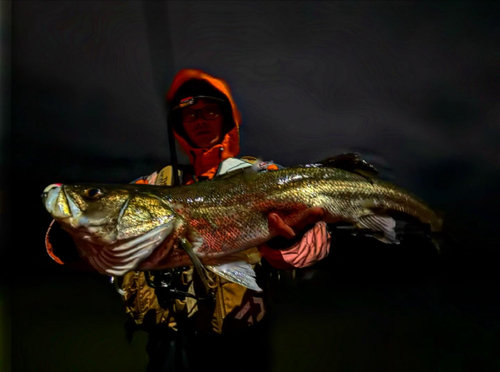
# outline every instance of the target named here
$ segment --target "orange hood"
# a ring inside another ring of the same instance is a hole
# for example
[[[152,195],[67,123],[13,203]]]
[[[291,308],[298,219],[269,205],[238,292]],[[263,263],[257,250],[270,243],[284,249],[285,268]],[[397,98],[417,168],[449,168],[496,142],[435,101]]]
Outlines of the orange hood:
[[[182,69],[175,76],[171,86],[166,96],[167,101],[171,109],[177,105],[180,100],[190,96],[205,95],[212,96],[216,95],[227,100],[231,113],[230,122],[226,123],[226,131],[220,142],[211,148],[197,148],[191,145],[188,140],[180,134],[174,124],[174,134],[176,139],[184,151],[189,157],[190,162],[194,167],[194,171],[196,178],[201,176],[211,178],[215,175],[220,162],[228,158],[237,156],[240,150],[239,128],[241,120],[241,115],[234,101],[229,87],[226,82],[222,79],[214,77],[198,69]],[[205,86],[201,88],[195,86],[191,89],[192,83],[196,84],[200,82]],[[180,120],[179,116],[171,120]]]

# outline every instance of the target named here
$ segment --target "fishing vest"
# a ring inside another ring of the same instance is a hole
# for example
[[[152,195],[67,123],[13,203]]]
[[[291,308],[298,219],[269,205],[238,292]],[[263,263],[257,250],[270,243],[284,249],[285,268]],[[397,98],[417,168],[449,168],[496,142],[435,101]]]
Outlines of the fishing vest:
[[[266,313],[266,305],[267,301],[263,295],[267,292],[255,292],[236,283],[230,282],[208,271],[211,286],[208,294],[202,286],[192,266],[153,273],[138,271],[129,272],[122,279],[121,290],[126,312],[140,328],[148,331],[159,324],[165,324],[177,331],[186,320],[199,332],[212,332],[221,333],[248,327],[262,320]],[[229,158],[220,163],[216,175],[228,174],[252,166],[257,170],[274,170],[280,168],[275,163],[261,162],[251,157],[242,157],[241,159]],[[173,166],[167,166],[162,169],[146,177],[139,178],[136,182],[158,185],[173,185]],[[256,247],[245,251],[248,261],[254,268],[258,282],[263,275],[263,271],[260,254]],[[152,275],[154,279],[161,277],[160,287],[153,288]],[[183,172],[179,170],[179,179],[189,179]],[[170,279],[171,288],[167,286]]]

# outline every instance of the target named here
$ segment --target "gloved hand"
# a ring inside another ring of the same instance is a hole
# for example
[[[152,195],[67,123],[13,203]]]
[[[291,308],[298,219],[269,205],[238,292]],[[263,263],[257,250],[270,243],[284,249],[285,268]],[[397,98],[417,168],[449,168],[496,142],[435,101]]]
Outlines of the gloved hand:
[[[258,247],[260,253],[272,266],[278,269],[302,268],[310,266],[328,256],[330,247],[330,235],[325,222],[320,220],[324,217],[324,210],[320,207],[307,209],[301,219],[292,226],[285,224],[279,215],[275,213],[270,213],[268,219],[269,229],[278,235],[288,239],[288,241],[275,242],[271,241]],[[302,236],[297,235],[313,223],[313,227],[306,231]]]

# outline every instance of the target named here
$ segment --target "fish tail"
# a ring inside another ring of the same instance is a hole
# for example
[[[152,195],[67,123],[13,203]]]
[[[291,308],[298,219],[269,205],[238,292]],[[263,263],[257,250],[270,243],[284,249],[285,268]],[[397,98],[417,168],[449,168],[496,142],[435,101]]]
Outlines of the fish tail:
[[[456,238],[446,227],[441,227],[441,230],[437,231],[432,231],[429,233],[430,239],[432,243],[438,252],[440,256],[444,257],[452,254],[455,248],[459,246],[459,242]]]

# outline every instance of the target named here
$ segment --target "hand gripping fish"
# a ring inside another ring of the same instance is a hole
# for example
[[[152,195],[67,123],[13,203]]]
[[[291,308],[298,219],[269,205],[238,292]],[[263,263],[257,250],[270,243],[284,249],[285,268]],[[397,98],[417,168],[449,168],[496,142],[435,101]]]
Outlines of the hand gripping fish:
[[[357,170],[344,170],[340,162],[327,161],[321,163],[257,173],[247,169],[241,172],[186,186],[173,187],[138,184],[115,185],[111,184],[52,184],[45,189],[42,196],[46,209],[74,239],[80,255],[100,272],[113,276],[121,276],[131,270],[157,270],[201,263],[206,268],[229,280],[255,290],[260,290],[255,281],[255,274],[242,251],[261,245],[274,237],[268,226],[268,213],[277,212],[286,224],[294,224],[309,207],[324,207],[326,223],[347,223],[358,229],[372,231],[374,237],[386,243],[398,244],[394,216],[409,216],[430,227],[431,232],[441,231],[442,220],[428,205],[406,191],[390,183],[374,178],[366,165]],[[194,262],[183,247],[190,244],[195,256]]]

